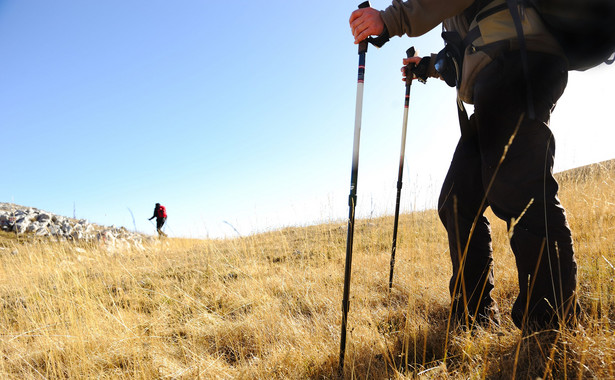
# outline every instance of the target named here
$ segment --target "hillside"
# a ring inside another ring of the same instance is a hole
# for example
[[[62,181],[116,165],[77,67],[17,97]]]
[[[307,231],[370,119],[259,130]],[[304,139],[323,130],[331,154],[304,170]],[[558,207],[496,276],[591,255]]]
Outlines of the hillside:
[[[1,378],[248,379],[334,379],[337,375],[346,231],[346,224],[327,224],[302,228],[289,228],[258,235],[226,240],[169,240],[144,242],[142,251],[131,247],[111,252],[100,245],[79,246],[70,241],[42,240],[23,241],[7,240],[0,254],[0,322]],[[447,323],[449,297],[447,288],[450,271],[445,235],[434,211],[417,212],[401,216],[394,286],[389,294],[388,285],[392,216],[356,222],[345,378],[431,378],[438,379],[615,378],[615,160],[561,173],[561,201],[567,208],[579,266],[579,297],[586,314],[578,331],[555,331],[523,337],[508,317],[517,287],[516,271],[504,224],[492,218],[496,267],[496,296],[503,316],[501,328],[471,332],[450,329]]]
[[[0,232],[0,239],[8,240],[15,239],[26,241],[35,238],[50,238],[56,240],[83,243],[100,242],[110,246],[118,246],[135,245],[140,246],[143,240],[152,238],[141,234],[128,231],[125,227],[101,226],[90,222],[84,219],[78,219],[57,215],[40,209],[13,204],[0,202]]]
[[[575,183],[584,183],[612,179],[615,173],[615,159],[613,159],[597,163],[575,168],[554,174],[557,180],[564,183],[568,187],[570,182]]]

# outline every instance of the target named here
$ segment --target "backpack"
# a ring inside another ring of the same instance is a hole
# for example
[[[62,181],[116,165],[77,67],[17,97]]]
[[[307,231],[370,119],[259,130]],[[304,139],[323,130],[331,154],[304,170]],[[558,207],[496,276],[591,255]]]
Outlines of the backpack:
[[[157,217],[160,218],[166,218],[167,216],[166,212],[166,208],[164,206],[160,205],[158,208],[157,213]]]
[[[603,63],[612,64],[615,60],[612,56],[615,51],[615,0],[525,0],[526,4],[536,9],[545,24],[560,44],[569,62],[569,70],[576,70],[583,71]],[[514,2],[523,0],[507,0],[509,7],[515,19]]]
[[[603,63],[612,64],[615,59],[610,59],[615,49],[615,0],[505,0],[513,20],[518,38],[521,55],[521,61],[527,85],[527,114],[530,119],[534,119],[535,115],[527,59],[527,53],[521,21],[519,3],[534,7],[562,48],[568,60],[568,69],[583,71]]]

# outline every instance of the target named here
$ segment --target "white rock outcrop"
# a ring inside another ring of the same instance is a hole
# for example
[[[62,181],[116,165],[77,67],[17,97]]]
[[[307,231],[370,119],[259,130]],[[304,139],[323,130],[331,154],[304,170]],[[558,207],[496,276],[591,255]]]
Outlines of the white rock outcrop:
[[[57,215],[31,207],[26,207],[8,203],[0,203],[0,230],[14,232],[18,234],[30,233],[37,236],[52,237],[62,240],[87,241],[99,241],[112,245],[128,245],[141,246],[144,239],[148,239],[152,237],[129,231],[124,227],[112,227],[101,226],[91,223],[84,219],[75,219]]]

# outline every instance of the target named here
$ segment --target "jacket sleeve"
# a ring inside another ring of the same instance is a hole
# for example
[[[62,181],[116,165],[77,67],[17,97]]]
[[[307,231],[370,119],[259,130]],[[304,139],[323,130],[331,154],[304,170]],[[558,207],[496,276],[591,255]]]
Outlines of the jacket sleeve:
[[[392,4],[380,13],[382,19],[385,24],[390,36],[400,36],[404,34],[413,37],[422,35],[430,31],[446,19],[454,16],[460,13],[472,4],[475,0],[411,0],[407,1],[393,0]]]

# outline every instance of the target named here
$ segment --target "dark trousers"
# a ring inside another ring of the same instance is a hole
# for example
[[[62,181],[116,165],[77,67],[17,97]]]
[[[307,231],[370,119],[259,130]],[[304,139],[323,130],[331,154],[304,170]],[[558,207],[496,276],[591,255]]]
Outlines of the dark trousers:
[[[557,197],[558,186],[552,174],[555,145],[548,123],[551,111],[564,90],[567,82],[567,70],[563,61],[553,56],[529,52],[528,56],[532,91],[536,114],[535,121],[525,117],[519,122],[527,107],[527,93],[519,52],[513,51],[501,55],[481,71],[474,89],[475,112],[470,119],[470,129],[464,132],[457,147],[439,199],[439,215],[447,231],[453,270],[450,286],[453,316],[463,323],[498,321],[498,307],[491,295],[494,279],[490,224],[483,214],[487,207],[506,222],[512,235],[510,241],[518,270],[519,292],[512,310],[512,321],[520,328],[547,328],[569,320],[578,310],[575,294],[577,268],[573,251],[573,244],[565,213]]]
[[[162,228],[166,221],[166,217],[161,218],[157,217],[156,220],[156,225],[157,231],[159,235],[165,235],[163,231],[162,232]]]

